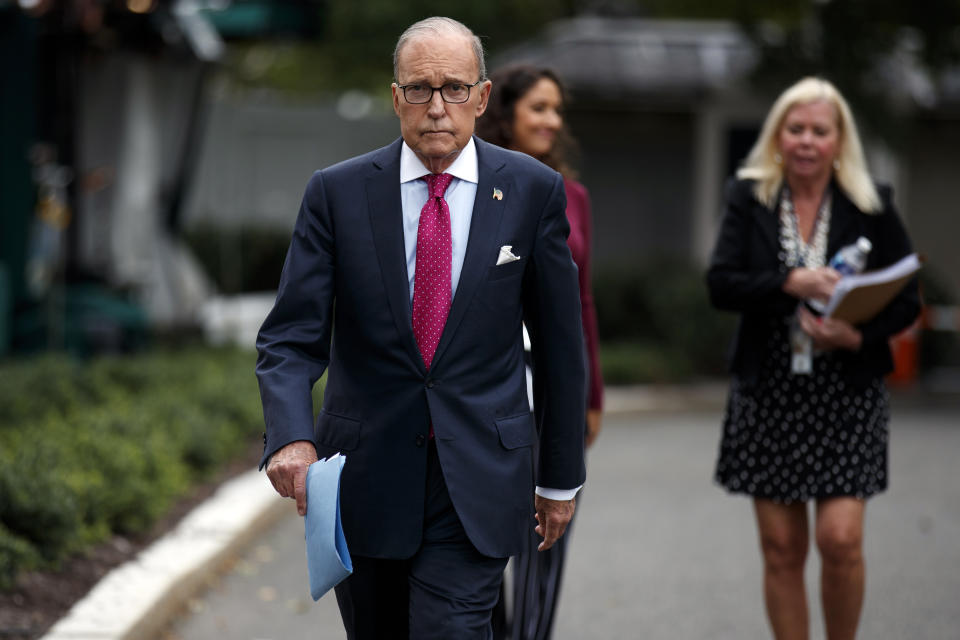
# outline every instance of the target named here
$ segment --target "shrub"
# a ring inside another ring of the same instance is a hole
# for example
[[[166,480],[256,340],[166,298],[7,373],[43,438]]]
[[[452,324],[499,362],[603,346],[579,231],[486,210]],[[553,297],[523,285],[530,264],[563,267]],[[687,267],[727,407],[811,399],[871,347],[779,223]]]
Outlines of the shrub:
[[[690,361],[681,354],[672,353],[661,345],[643,342],[623,342],[601,344],[600,354],[605,384],[622,385],[646,382],[681,382],[690,378],[692,374]]]
[[[37,567],[54,567],[66,557],[114,533],[134,534],[146,531],[190,486],[248,448],[263,428],[252,353],[235,350],[196,349],[107,357],[82,364],[62,356],[46,355],[33,360],[0,364],[0,589],[11,584],[19,570]]]
[[[725,355],[736,321],[735,315],[718,312],[709,305],[702,269],[674,258],[654,258],[642,264],[613,266],[599,269],[594,279],[594,294],[598,317],[598,328],[603,350],[601,358],[605,381],[612,384],[643,382],[678,382],[704,376],[721,375],[725,372]]]
[[[38,559],[34,548],[28,541],[14,534],[0,523],[0,588],[12,584],[18,572],[35,567]]]

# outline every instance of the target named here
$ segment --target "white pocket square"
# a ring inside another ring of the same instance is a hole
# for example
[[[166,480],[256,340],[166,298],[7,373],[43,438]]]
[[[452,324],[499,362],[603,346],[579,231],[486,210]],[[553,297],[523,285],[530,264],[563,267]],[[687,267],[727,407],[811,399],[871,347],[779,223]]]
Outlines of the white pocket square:
[[[503,245],[500,249],[499,255],[496,264],[497,266],[520,260],[520,257],[512,253],[512,245]]]

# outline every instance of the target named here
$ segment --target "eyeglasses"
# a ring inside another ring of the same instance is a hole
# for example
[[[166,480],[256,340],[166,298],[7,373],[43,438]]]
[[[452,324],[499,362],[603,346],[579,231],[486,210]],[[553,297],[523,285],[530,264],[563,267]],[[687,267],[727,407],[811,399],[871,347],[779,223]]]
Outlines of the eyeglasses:
[[[470,89],[478,84],[483,80],[479,80],[472,84],[454,82],[445,84],[440,87],[434,87],[424,84],[414,84],[398,85],[408,103],[415,104],[425,104],[432,100],[434,92],[439,91],[442,99],[447,103],[458,104],[466,102],[470,96]]]

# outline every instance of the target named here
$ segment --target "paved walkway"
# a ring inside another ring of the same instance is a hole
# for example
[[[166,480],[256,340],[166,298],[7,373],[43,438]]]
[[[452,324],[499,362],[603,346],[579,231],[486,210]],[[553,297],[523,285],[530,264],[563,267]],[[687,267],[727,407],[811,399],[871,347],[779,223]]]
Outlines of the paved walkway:
[[[627,413],[608,417],[603,434],[590,454],[588,481],[578,514],[555,639],[745,640],[769,638],[761,602],[760,562],[749,500],[726,495],[710,482],[718,435],[718,408],[696,409],[698,402],[686,401],[695,408]],[[868,504],[866,543],[868,585],[860,637],[880,640],[910,638],[954,640],[960,636],[960,487],[957,477],[960,451],[960,406],[931,408],[895,404],[892,427],[891,490]],[[290,503],[285,515],[237,556],[229,570],[208,580],[208,590],[193,597],[160,636],[166,640],[253,639],[261,640],[340,639],[344,637],[332,593],[315,604],[308,597],[301,524]],[[807,565],[814,639],[822,638],[816,584],[818,561],[814,552]]]

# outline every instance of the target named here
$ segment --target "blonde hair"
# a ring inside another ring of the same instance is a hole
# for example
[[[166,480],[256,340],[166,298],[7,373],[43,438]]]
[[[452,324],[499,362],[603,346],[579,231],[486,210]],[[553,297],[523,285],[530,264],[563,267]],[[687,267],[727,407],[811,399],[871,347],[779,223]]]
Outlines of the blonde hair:
[[[806,77],[785,90],[774,103],[765,120],[760,135],[737,174],[738,178],[755,180],[754,194],[759,201],[768,207],[773,208],[783,177],[782,165],[778,161],[778,146],[777,139],[787,113],[794,107],[798,105],[824,101],[834,106],[838,117],[839,151],[834,169],[834,176],[839,185],[850,199],[862,212],[875,213],[881,209],[881,202],[875,186],[868,172],[860,139],[852,113],[846,101],[835,87],[826,80],[814,77]]]

